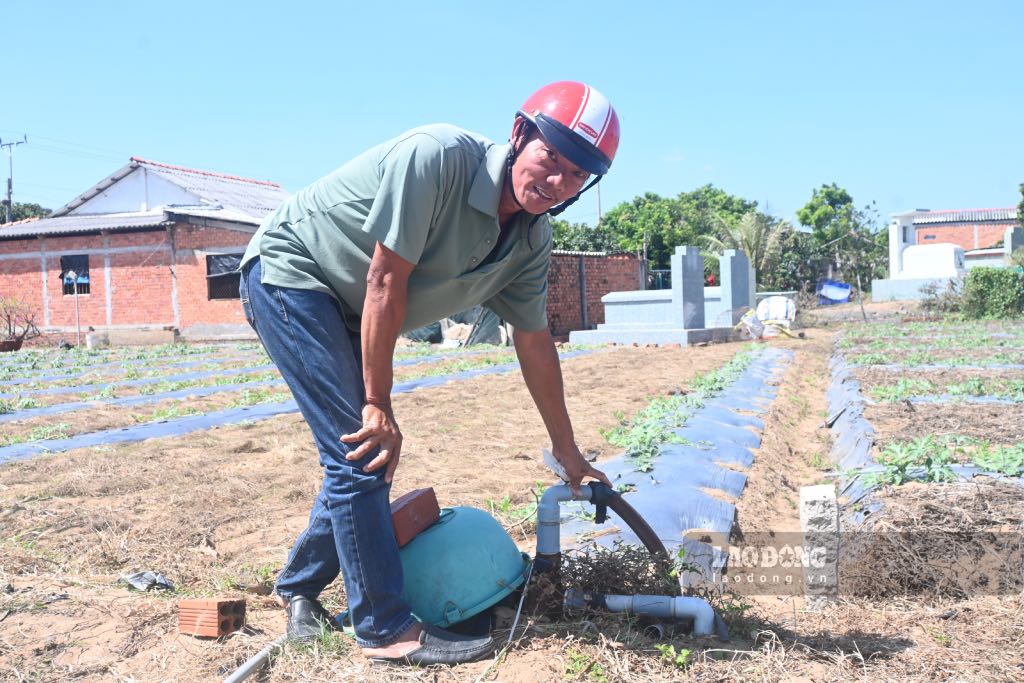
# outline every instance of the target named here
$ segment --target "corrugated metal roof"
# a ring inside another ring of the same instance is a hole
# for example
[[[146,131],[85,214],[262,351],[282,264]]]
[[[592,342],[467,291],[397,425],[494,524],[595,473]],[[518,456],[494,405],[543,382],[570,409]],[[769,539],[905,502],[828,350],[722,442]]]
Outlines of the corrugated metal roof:
[[[114,230],[145,227],[158,227],[169,223],[166,213],[162,209],[156,211],[113,214],[77,215],[33,219],[29,219],[0,226],[0,240],[52,235],[64,235],[96,232],[100,230]]]
[[[277,208],[290,194],[276,183],[175,166],[133,157],[133,162],[177,185],[183,189],[198,196],[205,203],[217,205],[226,210],[248,215],[259,220]]]
[[[247,216],[251,224],[259,224],[263,217],[275,209],[288,197],[289,193],[276,183],[171,165],[132,157],[129,164],[119,169],[70,202],[53,212],[53,217],[65,216],[141,167],[148,173],[155,174],[194,195],[202,204],[220,208]]]
[[[1017,218],[1017,207],[1008,208],[990,208],[932,211],[916,215],[913,220],[914,225],[923,224],[970,222],[999,221],[1011,221]]]

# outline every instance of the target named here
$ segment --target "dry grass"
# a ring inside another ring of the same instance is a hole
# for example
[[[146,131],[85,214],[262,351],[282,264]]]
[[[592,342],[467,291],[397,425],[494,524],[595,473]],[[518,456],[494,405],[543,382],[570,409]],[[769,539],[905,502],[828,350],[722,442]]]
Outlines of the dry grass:
[[[264,593],[304,521],[320,479],[313,442],[299,415],[286,415],[262,422],[231,426],[189,436],[46,456],[0,468],[0,681],[194,681],[220,679],[284,630],[284,615]],[[555,586],[535,583],[511,647],[491,661],[434,670],[371,667],[347,640],[335,636],[307,648],[285,648],[258,681],[463,681],[876,680],[1021,680],[1024,622],[1021,596],[842,601],[820,612],[805,612],[800,597],[722,598],[734,633],[731,644],[664,631],[622,615],[562,615]],[[519,377],[508,375],[487,377],[396,397],[395,406],[407,440],[393,496],[424,485],[436,486],[441,503],[486,506],[507,496],[513,508],[532,503],[534,482],[551,480],[537,456],[547,437]],[[822,381],[830,336],[809,329],[808,339],[772,342],[798,351],[766,422],[766,434],[744,495],[738,502],[741,529],[761,531],[793,519],[792,491],[821,477],[812,462],[821,445]],[[687,349],[619,349],[569,361],[562,367],[580,447],[602,458],[615,453],[599,433],[617,423],[615,413],[632,414],[654,397],[682,388],[694,374],[723,364],[737,347],[713,346]],[[174,595],[138,594],[116,585],[118,574],[156,568],[177,583],[181,595],[246,596],[249,623],[245,632],[217,641],[177,635]],[[333,585],[324,600],[334,608],[344,605],[344,591]],[[527,523],[513,530],[525,549],[531,545]],[[616,571],[642,576],[638,567],[618,566]],[[684,667],[672,662],[689,649]],[[506,622],[495,636],[508,638]]]
[[[977,478],[971,481],[942,484],[913,484],[882,489],[872,500],[884,506],[881,513],[870,516],[864,530],[851,530],[844,535],[843,554],[840,559],[842,589],[848,593],[877,599],[912,596],[925,600],[941,597],[965,598],[979,594],[1019,594],[1024,588],[1024,513],[1021,486],[985,478]]]

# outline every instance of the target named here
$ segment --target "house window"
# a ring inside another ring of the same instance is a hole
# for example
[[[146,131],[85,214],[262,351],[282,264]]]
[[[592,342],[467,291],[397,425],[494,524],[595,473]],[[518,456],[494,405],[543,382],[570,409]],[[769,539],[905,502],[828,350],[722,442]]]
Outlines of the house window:
[[[208,300],[240,299],[239,293],[240,275],[239,270],[242,254],[211,254],[206,256],[208,295]]]
[[[902,242],[906,243],[910,241],[910,226],[904,225],[902,228],[903,237],[902,235]]]
[[[925,235],[924,236],[924,240],[935,240],[937,235],[933,234],[927,234]]]
[[[68,255],[60,257],[62,291],[64,295],[74,295],[77,289],[77,294],[90,294],[89,261],[88,255]],[[69,273],[74,273],[76,278],[69,277]]]

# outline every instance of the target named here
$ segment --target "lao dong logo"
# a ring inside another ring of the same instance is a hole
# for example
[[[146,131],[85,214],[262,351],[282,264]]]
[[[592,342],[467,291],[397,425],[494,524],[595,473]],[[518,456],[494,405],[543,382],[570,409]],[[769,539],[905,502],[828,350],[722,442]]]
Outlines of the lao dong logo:
[[[801,545],[782,545],[778,547],[772,546],[746,546],[742,547],[734,546],[730,547],[728,553],[728,566],[732,569],[767,569],[780,568],[784,569],[801,568],[823,569],[826,565],[827,555],[827,548],[820,546],[806,548]]]

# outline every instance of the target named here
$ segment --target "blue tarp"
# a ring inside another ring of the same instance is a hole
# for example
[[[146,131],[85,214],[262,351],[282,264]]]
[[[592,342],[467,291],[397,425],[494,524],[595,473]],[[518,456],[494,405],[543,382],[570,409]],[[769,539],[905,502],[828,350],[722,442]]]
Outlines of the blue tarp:
[[[823,279],[818,282],[816,292],[819,298],[818,305],[831,305],[849,302],[852,290],[852,286],[843,282]]]

